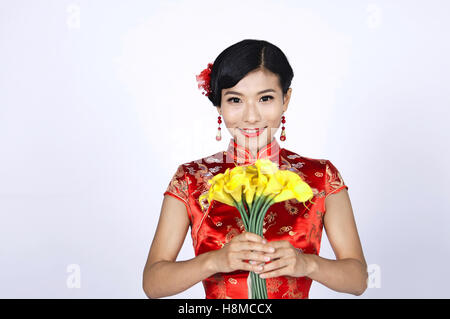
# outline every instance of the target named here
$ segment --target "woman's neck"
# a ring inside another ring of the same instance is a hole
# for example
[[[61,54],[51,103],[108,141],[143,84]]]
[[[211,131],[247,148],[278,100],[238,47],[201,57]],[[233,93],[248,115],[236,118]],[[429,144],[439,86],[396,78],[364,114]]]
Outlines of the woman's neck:
[[[253,140],[255,139],[245,141],[244,144],[241,144],[236,141],[236,139],[234,139],[238,145],[239,145],[244,148],[251,153],[251,155],[255,158],[257,157],[258,153],[261,149],[263,149],[269,144],[273,142],[274,138],[272,138],[271,142],[269,142],[263,145],[260,145],[258,140]]]

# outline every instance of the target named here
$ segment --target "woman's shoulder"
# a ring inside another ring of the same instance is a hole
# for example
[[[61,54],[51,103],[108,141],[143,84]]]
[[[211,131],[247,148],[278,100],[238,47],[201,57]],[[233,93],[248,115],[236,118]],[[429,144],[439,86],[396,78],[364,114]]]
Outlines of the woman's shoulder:
[[[186,170],[191,171],[194,169],[203,169],[207,166],[216,166],[226,164],[226,156],[225,152],[221,151],[201,158],[199,158],[191,161],[185,162],[179,165],[182,168]]]
[[[310,181],[316,180],[318,184],[318,188],[322,188],[327,196],[332,193],[348,187],[345,183],[339,171],[336,167],[330,160],[314,158],[303,156],[288,150],[284,150],[284,156],[282,155],[285,159],[284,167],[288,169],[294,169],[300,171],[305,176],[309,176]]]

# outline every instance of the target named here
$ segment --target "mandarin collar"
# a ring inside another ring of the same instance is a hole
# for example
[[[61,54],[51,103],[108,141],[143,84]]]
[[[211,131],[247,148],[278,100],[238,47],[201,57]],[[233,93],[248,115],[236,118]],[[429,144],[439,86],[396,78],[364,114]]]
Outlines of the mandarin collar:
[[[255,158],[250,151],[245,147],[239,144],[232,138],[231,138],[226,152],[227,162],[234,162],[236,166],[241,165],[246,165],[253,164],[257,159],[266,158],[270,159],[272,162],[279,163],[280,146],[275,138],[268,144],[261,148],[257,153]]]

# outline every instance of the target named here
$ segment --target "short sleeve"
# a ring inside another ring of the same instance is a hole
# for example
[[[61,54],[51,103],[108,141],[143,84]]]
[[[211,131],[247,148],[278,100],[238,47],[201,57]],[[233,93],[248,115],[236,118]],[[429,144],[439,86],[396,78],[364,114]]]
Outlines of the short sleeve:
[[[326,166],[325,171],[326,169],[325,180],[325,197],[329,197],[327,196],[331,194],[337,193],[343,189],[346,188],[348,191],[348,186],[346,185],[345,184],[343,179],[336,167],[328,160],[326,160]]]
[[[189,217],[191,217],[189,202],[188,198],[189,194],[188,188],[188,184],[185,172],[183,165],[180,165],[170,181],[166,190],[163,195],[169,195],[180,200],[185,204]]]

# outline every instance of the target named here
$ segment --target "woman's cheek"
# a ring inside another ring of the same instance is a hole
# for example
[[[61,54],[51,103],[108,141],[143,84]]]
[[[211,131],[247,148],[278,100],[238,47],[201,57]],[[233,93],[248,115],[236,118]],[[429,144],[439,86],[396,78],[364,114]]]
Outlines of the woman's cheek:
[[[230,111],[232,112],[228,112],[225,116],[227,119],[227,127],[235,127],[238,122],[239,124],[241,117],[241,113],[237,111]]]

